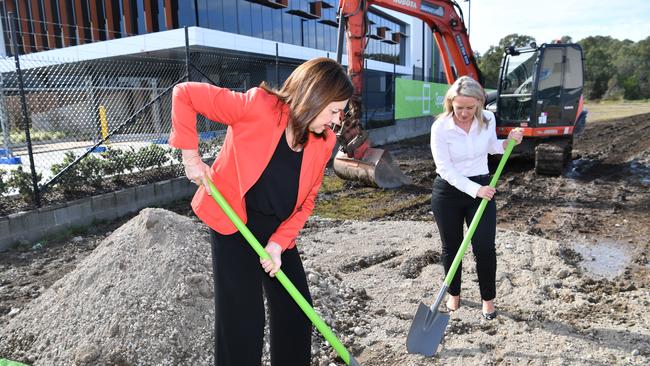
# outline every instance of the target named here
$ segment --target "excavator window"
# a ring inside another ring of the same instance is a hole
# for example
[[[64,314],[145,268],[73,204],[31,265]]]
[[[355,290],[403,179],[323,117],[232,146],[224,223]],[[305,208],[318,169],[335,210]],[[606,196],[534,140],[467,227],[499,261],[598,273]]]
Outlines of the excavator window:
[[[534,72],[535,62],[538,56],[538,51],[524,52],[512,52],[506,52],[506,71],[502,77],[501,84],[501,92],[497,109],[499,112],[500,120],[506,122],[527,122],[530,117],[532,105],[532,93],[534,85]]]
[[[583,80],[582,63],[581,59],[582,55],[579,50],[572,48],[567,48],[567,60],[565,73],[566,73],[565,77],[564,88],[566,89],[573,90],[579,88],[581,89],[583,85]]]
[[[564,73],[564,48],[559,48],[549,47],[545,49],[541,66],[539,83],[538,88],[538,104],[541,109],[539,114],[546,113],[546,123],[551,124],[558,122],[560,119],[562,111],[560,107],[560,101],[562,93],[562,89]]]
[[[566,57],[563,90],[561,104],[563,106],[561,118],[562,122],[568,122],[575,121],[577,116],[579,105],[579,101],[583,91],[583,84],[582,53],[580,49],[572,47],[568,47],[566,50]]]

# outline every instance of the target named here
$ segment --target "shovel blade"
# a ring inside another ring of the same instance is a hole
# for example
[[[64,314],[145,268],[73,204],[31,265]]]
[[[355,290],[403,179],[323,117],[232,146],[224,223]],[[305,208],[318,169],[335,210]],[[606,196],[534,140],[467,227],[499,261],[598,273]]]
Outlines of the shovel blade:
[[[443,337],[450,318],[449,314],[444,313],[440,313],[437,309],[433,310],[425,304],[420,303],[417,311],[411,325],[407,339],[407,351],[410,353],[415,353],[427,356],[433,356],[436,352],[439,345]]]

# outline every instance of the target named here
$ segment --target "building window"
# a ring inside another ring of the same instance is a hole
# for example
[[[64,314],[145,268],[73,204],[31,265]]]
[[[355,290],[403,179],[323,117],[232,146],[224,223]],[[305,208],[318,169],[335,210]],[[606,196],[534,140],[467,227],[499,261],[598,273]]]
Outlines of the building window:
[[[237,1],[227,0],[223,2],[223,11],[224,27],[224,31],[233,33],[237,33],[238,31],[237,23],[238,19],[237,14]]]
[[[239,34],[250,36],[252,35],[252,17],[251,4],[243,0],[239,0],[238,7],[238,14],[239,24],[238,26],[239,30]]]
[[[196,5],[195,1],[176,0],[178,5],[178,14],[177,12],[178,19],[178,23],[180,29],[186,26],[197,26],[196,13]]]

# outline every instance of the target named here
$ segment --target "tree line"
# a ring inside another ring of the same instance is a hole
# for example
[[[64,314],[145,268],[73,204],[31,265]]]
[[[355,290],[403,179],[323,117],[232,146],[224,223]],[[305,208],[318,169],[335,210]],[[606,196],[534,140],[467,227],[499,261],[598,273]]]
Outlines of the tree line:
[[[584,57],[585,97],[590,100],[609,99],[621,99],[634,100],[650,98],[650,36],[643,40],[636,42],[628,40],[620,40],[607,36],[591,36],[577,42],[583,49]],[[484,84],[486,88],[496,89],[499,77],[499,69],[504,50],[507,46],[523,47],[535,42],[534,38],[526,35],[512,34],[500,40],[498,45],[492,46],[482,55],[476,53],[477,61],[485,79]],[[571,36],[563,36],[559,42],[566,43],[573,43]]]

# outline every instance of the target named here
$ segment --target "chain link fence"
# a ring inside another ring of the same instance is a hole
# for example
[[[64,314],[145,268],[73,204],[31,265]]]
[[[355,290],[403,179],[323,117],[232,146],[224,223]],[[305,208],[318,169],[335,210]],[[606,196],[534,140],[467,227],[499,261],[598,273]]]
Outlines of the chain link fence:
[[[180,153],[167,144],[171,127],[171,98],[173,86],[188,79],[211,83],[237,91],[244,91],[265,81],[278,86],[298,64],[273,58],[254,58],[203,49],[187,49],[177,58],[128,57],[77,62],[47,59],[37,54],[21,57],[18,65],[13,58],[0,58],[0,194],[0,216],[18,211],[181,176]],[[225,132],[225,126],[198,115],[197,123],[200,139],[200,151],[206,158],[215,157]]]

